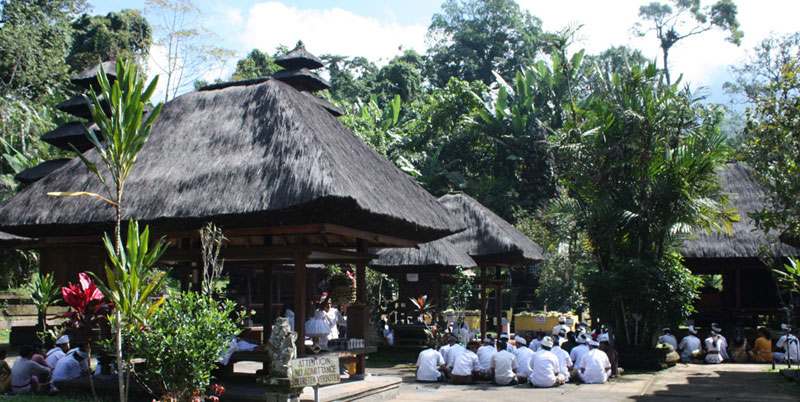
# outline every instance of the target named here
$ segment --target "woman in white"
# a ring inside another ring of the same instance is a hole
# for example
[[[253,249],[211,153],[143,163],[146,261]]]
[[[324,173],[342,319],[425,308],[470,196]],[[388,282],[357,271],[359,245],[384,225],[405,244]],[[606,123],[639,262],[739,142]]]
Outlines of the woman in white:
[[[306,322],[306,336],[317,337],[319,340],[319,345],[322,347],[327,347],[328,341],[330,339],[331,329],[336,324],[330,318],[328,314],[331,308],[331,304],[327,297],[320,303],[320,307],[316,312],[314,318]]]
[[[722,344],[719,335],[712,331],[711,330],[709,337],[704,340],[706,351],[705,359],[706,363],[713,364],[717,364],[722,363],[723,359],[721,353],[720,354]]]

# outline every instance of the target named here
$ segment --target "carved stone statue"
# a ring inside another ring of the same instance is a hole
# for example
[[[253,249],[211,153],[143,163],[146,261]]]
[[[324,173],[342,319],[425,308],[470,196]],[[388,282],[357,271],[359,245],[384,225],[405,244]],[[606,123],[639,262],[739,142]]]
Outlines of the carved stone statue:
[[[287,318],[283,317],[279,317],[275,321],[273,325],[269,341],[269,347],[268,352],[270,360],[270,375],[279,378],[288,378],[288,363],[297,356],[295,344],[297,337],[297,333],[292,331]]]

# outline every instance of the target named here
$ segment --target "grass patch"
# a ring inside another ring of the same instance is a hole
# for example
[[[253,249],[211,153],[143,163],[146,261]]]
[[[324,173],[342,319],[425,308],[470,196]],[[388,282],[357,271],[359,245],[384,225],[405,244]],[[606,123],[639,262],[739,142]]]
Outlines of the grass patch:
[[[381,346],[377,352],[369,355],[367,362],[367,367],[378,368],[385,368],[394,367],[398,365],[403,365],[408,366],[416,363],[419,352],[425,349],[424,348],[418,347],[403,347]]]
[[[9,344],[10,335],[11,329],[0,329],[0,344]]]

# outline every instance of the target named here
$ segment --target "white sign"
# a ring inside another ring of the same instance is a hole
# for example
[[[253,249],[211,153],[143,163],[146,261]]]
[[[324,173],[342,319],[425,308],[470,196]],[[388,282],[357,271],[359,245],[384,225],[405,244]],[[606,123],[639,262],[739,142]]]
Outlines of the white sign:
[[[340,382],[339,371],[339,360],[338,356],[323,356],[319,357],[313,357],[294,359],[289,362],[289,377],[292,387],[301,387],[334,384]]]
[[[546,322],[546,317],[544,316],[536,316],[535,319],[535,323],[538,324],[545,324]]]
[[[418,282],[419,280],[419,274],[417,273],[407,273],[406,276],[406,281],[409,282]]]

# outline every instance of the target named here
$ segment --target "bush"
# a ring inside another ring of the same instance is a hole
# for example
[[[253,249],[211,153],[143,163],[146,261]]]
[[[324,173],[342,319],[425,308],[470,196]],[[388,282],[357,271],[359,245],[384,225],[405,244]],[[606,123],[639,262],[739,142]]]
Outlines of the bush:
[[[218,302],[208,297],[188,292],[165,302],[157,309],[148,321],[147,327],[130,334],[131,344],[136,357],[145,359],[147,369],[140,373],[136,373],[138,378],[160,387],[163,399],[181,402],[192,401],[194,396],[201,394],[211,382],[211,372],[215,367],[215,363],[227,348],[230,338],[238,335],[240,331],[237,327],[242,318],[234,316],[235,304],[229,300]]]

